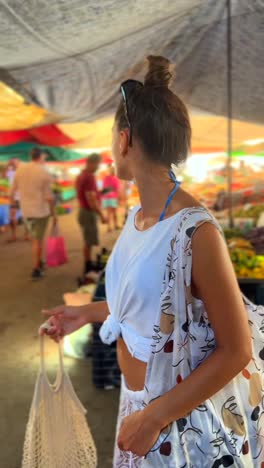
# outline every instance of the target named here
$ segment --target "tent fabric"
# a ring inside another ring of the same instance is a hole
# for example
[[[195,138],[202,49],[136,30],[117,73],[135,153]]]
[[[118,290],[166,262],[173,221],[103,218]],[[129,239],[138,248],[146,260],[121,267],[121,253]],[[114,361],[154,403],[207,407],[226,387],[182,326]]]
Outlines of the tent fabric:
[[[36,142],[38,144],[45,144],[51,146],[64,146],[75,143],[75,140],[63,133],[61,129],[54,125],[48,125],[37,128],[33,128],[29,130],[21,130],[5,132],[0,132],[0,145],[4,146],[13,144],[24,141]]]
[[[47,125],[37,128],[33,128],[29,130],[30,135],[34,137],[34,139],[35,139],[41,143],[46,145],[57,146],[65,146],[70,144],[74,144],[75,141],[64,133],[62,130],[55,125]]]
[[[191,113],[192,137],[192,152],[197,152],[210,153],[222,151],[226,151],[227,145],[227,120],[223,117],[208,115],[202,115]],[[70,145],[70,148],[78,150],[79,149],[94,148],[111,147],[113,117],[106,117],[98,120],[92,123],[84,123],[60,124],[59,127],[64,133],[68,135],[76,141],[75,145]],[[236,149],[244,147],[245,151],[249,151],[254,154],[254,146],[246,146],[244,141],[262,139],[264,143],[264,126],[233,120],[233,148]]]
[[[18,130],[16,131],[0,132],[0,145],[2,146],[6,146],[15,144],[23,141],[27,141],[30,137],[29,132],[26,130]]]
[[[29,100],[52,113],[59,114],[65,122],[91,121],[113,112],[119,99],[119,83],[128,78],[142,78],[144,59],[148,54],[163,54],[176,64],[177,74],[173,87],[191,106],[223,116],[227,115],[227,90],[226,1],[204,0],[124,0],[55,0],[51,2],[31,0],[1,0],[0,13],[0,43],[1,65],[5,73],[0,73],[0,79],[5,84],[7,71],[15,84],[16,91]],[[262,0],[232,0],[232,38],[233,60],[232,78],[233,86],[233,118],[259,123],[263,122],[264,110],[263,79],[264,5]]]
[[[22,95],[17,93],[14,89],[0,81],[0,131],[18,130],[46,124],[53,122],[59,121],[59,117],[36,105],[24,100]],[[5,72],[3,75],[3,70],[0,69],[0,80],[7,76]],[[1,43],[0,45],[0,60],[1,58]],[[20,91],[23,91],[21,87],[20,85]],[[11,82],[14,86],[14,81]],[[0,21],[1,19],[1,12],[0,14]],[[1,4],[0,6],[0,12],[1,10]]]
[[[6,147],[0,146],[0,162],[6,162],[14,158],[26,162],[30,160],[30,152],[36,145],[32,143],[23,142],[23,143],[12,145]],[[38,145],[41,149],[48,151],[50,156],[47,160],[50,162],[58,162],[77,161],[83,158],[81,154],[76,151],[68,150],[58,147],[53,147],[42,145]]]

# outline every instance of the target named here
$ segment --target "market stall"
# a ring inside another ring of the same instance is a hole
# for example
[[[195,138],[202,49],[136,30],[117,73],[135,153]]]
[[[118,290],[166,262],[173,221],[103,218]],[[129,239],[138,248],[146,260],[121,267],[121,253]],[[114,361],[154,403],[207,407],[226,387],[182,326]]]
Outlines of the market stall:
[[[9,224],[9,209],[8,194],[9,186],[8,181],[2,174],[2,178],[0,180],[0,226],[4,226],[8,224]]]
[[[260,290],[260,286],[264,281],[264,169],[264,158],[262,154],[256,155],[248,155],[242,151],[233,153],[232,164],[233,177],[232,192],[232,198],[234,210],[234,229],[229,229],[227,183],[226,154],[222,153],[200,154],[193,154],[187,161],[186,165],[175,169],[178,179],[182,181],[183,187],[204,205],[211,210],[224,230],[230,251],[231,256],[238,279],[241,284],[242,289],[246,291],[245,286],[250,279],[250,291],[254,290],[254,299],[264,301],[263,294]],[[140,203],[136,187],[132,185],[129,192],[128,203],[130,208]]]
[[[2,175],[0,179],[0,228],[2,229],[10,223],[10,199],[9,195],[10,189],[10,183],[8,179],[5,175],[5,172],[3,166],[1,170],[1,164],[0,166],[0,173],[2,173]],[[16,215],[18,221],[21,217],[21,211],[17,209]]]
[[[47,167],[53,181],[53,187],[56,203],[57,212],[59,215],[71,213],[72,207],[70,203],[76,197],[75,184],[75,177],[76,173],[73,169],[76,165],[79,166],[77,162],[83,157],[76,151],[69,150],[59,147],[51,146],[37,145],[49,154],[47,161]],[[0,167],[1,171],[0,186],[0,226],[5,225],[9,223],[9,215],[10,201],[9,197],[10,187],[10,182],[6,176],[9,161],[16,160],[19,165],[21,163],[26,164],[30,159],[30,152],[37,144],[30,142],[20,142],[20,143],[4,146],[0,146]],[[11,134],[20,132],[5,132],[5,141],[9,142],[17,136]],[[61,143],[64,141],[59,133],[56,143],[59,143],[59,136],[61,139]],[[21,217],[21,211],[17,210],[17,217]],[[3,133],[0,137],[3,144]],[[70,142],[74,141],[69,139]]]

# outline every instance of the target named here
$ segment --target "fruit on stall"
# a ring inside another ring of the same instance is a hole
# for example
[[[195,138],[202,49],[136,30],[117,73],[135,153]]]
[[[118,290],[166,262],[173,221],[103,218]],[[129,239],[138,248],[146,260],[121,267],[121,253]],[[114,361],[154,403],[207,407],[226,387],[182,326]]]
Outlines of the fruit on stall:
[[[57,215],[61,215],[68,214],[72,212],[72,208],[71,205],[66,204],[63,204],[56,206],[56,213]]]
[[[241,229],[239,227],[229,228],[227,227],[223,229],[226,240],[228,240],[234,238],[241,238],[242,234],[243,234]]]
[[[238,249],[242,249],[250,251],[254,254],[255,253],[254,248],[251,243],[251,242],[242,237],[239,237],[235,238],[230,238],[228,241],[228,246],[230,250],[234,249],[234,248]]]
[[[264,256],[257,255],[251,243],[243,238],[233,238],[228,241],[228,246],[231,258],[236,274],[240,278],[249,278],[264,279]]]
[[[258,219],[260,215],[264,210],[264,204],[260,204],[256,205],[251,205],[247,208],[244,207],[239,209],[235,211],[235,217],[238,218],[253,218],[256,220]]]

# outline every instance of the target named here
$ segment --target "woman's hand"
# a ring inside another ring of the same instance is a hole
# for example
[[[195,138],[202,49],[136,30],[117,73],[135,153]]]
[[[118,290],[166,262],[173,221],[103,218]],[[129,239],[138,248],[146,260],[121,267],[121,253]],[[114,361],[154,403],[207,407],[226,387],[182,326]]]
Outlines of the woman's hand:
[[[49,327],[41,326],[39,330],[40,335],[46,335],[53,339],[54,341],[59,342],[64,336],[72,333],[80,328],[86,324],[85,315],[83,311],[83,307],[78,307],[68,306],[62,305],[50,310],[43,310],[42,312],[44,316],[48,319],[46,322]]]
[[[123,419],[120,430],[117,443],[120,450],[125,451],[130,451],[135,454],[139,456],[145,456],[151,449],[157,441],[161,432],[162,428],[160,428],[158,423],[151,418],[150,416],[145,414],[144,410],[133,413]]]

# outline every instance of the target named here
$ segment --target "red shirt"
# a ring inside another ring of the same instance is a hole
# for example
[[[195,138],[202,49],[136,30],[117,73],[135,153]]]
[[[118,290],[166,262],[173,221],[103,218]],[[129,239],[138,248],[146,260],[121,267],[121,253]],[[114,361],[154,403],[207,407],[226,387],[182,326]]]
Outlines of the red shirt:
[[[86,195],[87,192],[95,192],[97,196],[98,200],[100,200],[100,196],[99,192],[97,188],[96,180],[95,176],[86,169],[82,171],[82,172],[78,177],[76,181],[76,186],[77,196],[81,207],[86,209],[87,210],[92,211],[92,210],[88,202]]]

